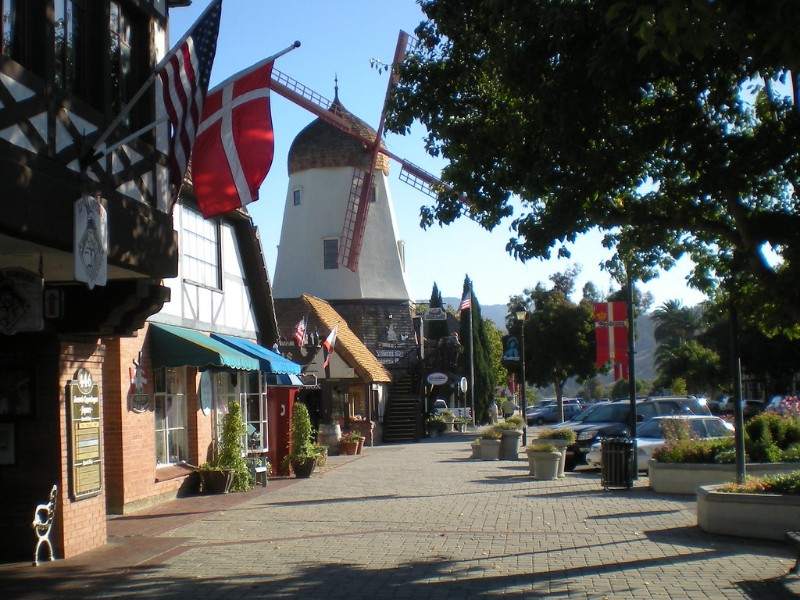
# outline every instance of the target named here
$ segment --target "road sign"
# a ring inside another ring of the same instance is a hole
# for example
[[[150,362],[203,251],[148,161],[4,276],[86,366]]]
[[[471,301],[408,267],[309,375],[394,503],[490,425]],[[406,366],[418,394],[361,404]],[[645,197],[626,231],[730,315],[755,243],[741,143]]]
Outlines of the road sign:
[[[447,315],[446,311],[442,308],[438,307],[433,307],[435,308],[430,308],[425,311],[424,316],[425,320],[432,321],[445,320],[447,319]]]

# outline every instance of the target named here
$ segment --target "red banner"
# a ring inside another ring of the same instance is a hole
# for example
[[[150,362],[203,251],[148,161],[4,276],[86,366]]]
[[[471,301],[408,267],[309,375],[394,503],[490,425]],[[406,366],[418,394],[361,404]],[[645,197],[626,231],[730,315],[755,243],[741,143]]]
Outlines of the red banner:
[[[622,373],[627,373],[628,359],[628,341],[627,306],[626,302],[609,302],[607,303],[594,303],[594,310],[596,341],[596,364],[599,368],[609,362],[615,363],[615,374],[617,371],[616,363],[620,363]]]

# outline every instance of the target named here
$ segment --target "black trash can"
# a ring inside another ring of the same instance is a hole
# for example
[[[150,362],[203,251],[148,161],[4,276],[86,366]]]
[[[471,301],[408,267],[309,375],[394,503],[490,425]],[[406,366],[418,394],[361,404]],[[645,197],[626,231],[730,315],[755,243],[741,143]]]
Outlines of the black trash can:
[[[601,439],[601,459],[602,463],[601,474],[601,483],[605,489],[632,489],[635,472],[634,457],[634,439],[627,437],[615,437]]]

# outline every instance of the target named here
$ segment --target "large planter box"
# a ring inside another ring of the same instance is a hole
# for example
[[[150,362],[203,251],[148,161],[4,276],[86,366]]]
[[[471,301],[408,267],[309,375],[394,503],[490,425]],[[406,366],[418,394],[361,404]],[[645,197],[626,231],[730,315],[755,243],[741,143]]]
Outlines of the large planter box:
[[[783,540],[786,530],[800,530],[800,496],[792,495],[734,493],[719,492],[717,486],[700,486],[697,491],[697,523],[700,528],[709,533],[774,540]]]
[[[662,463],[651,459],[648,464],[649,468],[649,481],[651,489],[658,493],[683,494],[696,494],[698,486],[719,484],[736,481],[736,464],[672,463]],[[788,473],[800,469],[800,463],[752,463],[746,465],[746,475],[761,476],[779,473]]]

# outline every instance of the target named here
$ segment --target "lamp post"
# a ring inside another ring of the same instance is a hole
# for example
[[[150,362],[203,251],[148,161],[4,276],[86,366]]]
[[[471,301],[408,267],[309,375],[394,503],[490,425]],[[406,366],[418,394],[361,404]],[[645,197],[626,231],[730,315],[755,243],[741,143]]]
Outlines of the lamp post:
[[[524,305],[521,304],[516,307],[515,312],[516,319],[521,322],[521,392],[522,406],[523,430],[522,443],[523,447],[527,447],[527,412],[526,391],[525,368],[525,335],[524,328],[527,311]]]

